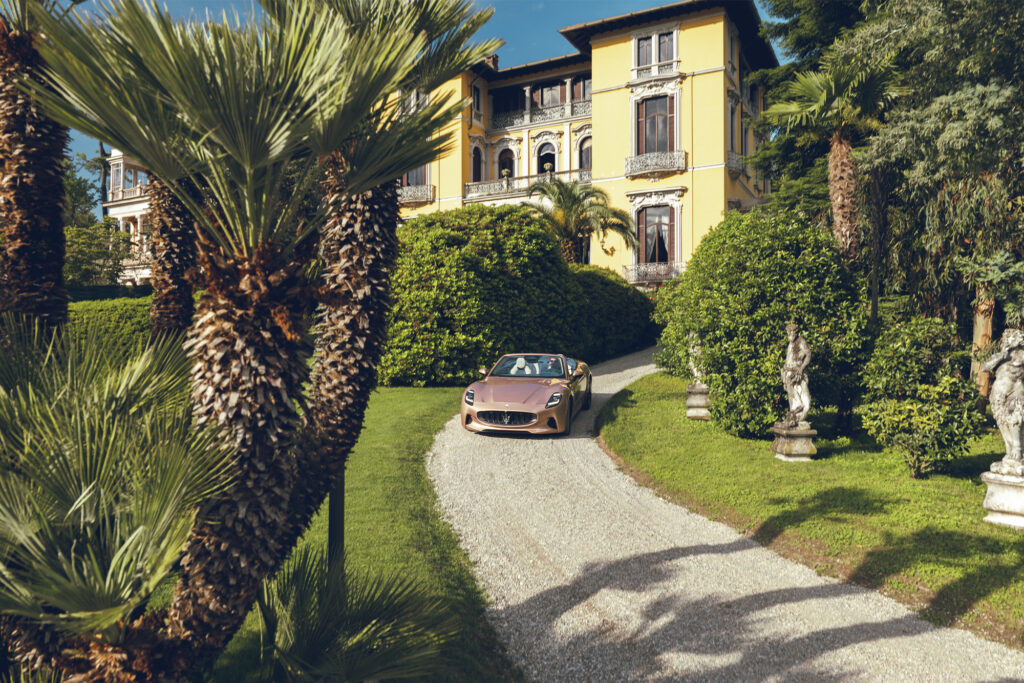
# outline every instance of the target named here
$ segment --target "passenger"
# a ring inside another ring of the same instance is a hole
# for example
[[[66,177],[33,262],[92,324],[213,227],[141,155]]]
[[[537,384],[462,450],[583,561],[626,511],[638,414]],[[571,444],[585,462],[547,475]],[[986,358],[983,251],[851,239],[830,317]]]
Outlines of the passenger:
[[[526,359],[523,357],[518,357],[515,362],[515,366],[511,369],[510,374],[514,375],[519,374],[532,374],[530,369],[527,365]]]

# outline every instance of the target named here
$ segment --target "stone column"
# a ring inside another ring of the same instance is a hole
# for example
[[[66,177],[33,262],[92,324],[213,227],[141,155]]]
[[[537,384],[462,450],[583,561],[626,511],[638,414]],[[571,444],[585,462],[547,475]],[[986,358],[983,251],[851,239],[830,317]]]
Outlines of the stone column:
[[[529,85],[524,86],[525,100],[525,106],[526,104],[524,119],[526,123],[531,123],[532,95],[532,86]]]
[[[572,116],[572,99],[573,95],[572,90],[572,78],[569,77],[565,79],[566,100],[563,104],[564,110],[564,114],[567,118]]]

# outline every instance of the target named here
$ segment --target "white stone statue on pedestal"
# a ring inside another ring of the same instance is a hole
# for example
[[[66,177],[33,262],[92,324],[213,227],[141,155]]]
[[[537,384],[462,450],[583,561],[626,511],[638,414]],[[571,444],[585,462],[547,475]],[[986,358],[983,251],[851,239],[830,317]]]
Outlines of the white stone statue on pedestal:
[[[811,359],[811,352],[808,344],[798,333],[798,325],[791,323],[786,326],[786,330],[789,341],[787,348],[785,361],[781,371],[781,376],[784,388],[787,393],[789,404],[789,410],[781,425],[791,428],[799,426],[805,428],[809,426],[806,420],[810,407],[810,398],[806,369]]]
[[[710,419],[710,411],[709,389],[703,380],[703,375],[695,363],[700,356],[701,351],[696,333],[691,332],[688,359],[689,366],[694,380],[687,388],[686,414],[689,419],[706,421]]]
[[[1024,332],[1017,329],[1009,329],[1002,336],[999,350],[988,359],[981,367],[981,372],[995,372],[995,378],[990,393],[989,399],[993,415],[1003,438],[1006,449],[1006,454],[1002,461],[993,465],[992,471],[1020,476],[1024,475],[1024,456],[1022,456],[1022,440],[1024,440]]]

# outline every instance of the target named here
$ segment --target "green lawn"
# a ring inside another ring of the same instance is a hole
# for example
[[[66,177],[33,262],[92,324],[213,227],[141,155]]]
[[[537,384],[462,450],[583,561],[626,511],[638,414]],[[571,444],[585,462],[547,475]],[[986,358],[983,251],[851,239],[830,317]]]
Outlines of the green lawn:
[[[708,423],[685,419],[686,381],[660,373],[643,378],[615,396],[603,409],[601,435],[627,472],[666,497],[708,517],[725,522],[783,555],[813,567],[820,573],[874,588],[920,610],[923,617],[937,624],[959,626],[1019,648],[1024,646],[1024,533],[982,522],[985,488],[978,476],[1002,455],[1002,441],[994,431],[975,443],[970,456],[955,462],[946,474],[913,481],[900,457],[883,452],[869,437],[816,440],[820,458],[810,463],[786,463],[773,458],[768,441],[732,437]],[[811,421],[823,438],[830,436],[832,416],[811,414]]]
[[[450,527],[438,517],[435,495],[426,473],[424,457],[440,427],[457,411],[461,388],[391,388],[378,390],[371,399],[360,439],[348,463],[346,482],[346,546],[349,562],[357,568],[414,577],[445,597],[461,622],[461,637],[446,650],[446,657],[457,674],[453,680],[514,680],[522,678],[504,656],[500,644],[484,616],[485,598],[475,583],[470,564]],[[215,681],[240,681],[245,661],[258,655],[258,630],[252,614],[218,663]],[[326,547],[327,519],[326,504],[299,543]]]

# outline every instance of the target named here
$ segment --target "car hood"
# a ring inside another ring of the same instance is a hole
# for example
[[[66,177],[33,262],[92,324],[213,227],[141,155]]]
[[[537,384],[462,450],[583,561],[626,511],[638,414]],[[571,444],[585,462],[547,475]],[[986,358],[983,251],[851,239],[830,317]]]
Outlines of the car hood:
[[[555,378],[536,379],[502,378],[488,378],[485,380],[474,383],[471,388],[475,391],[475,403],[478,408],[483,404],[500,404],[502,408],[506,402],[510,406],[529,406],[544,405],[553,392],[563,388],[563,380]]]

